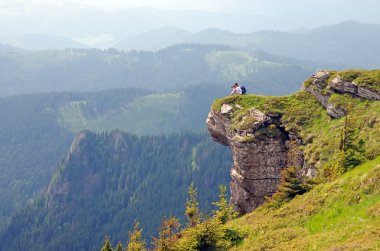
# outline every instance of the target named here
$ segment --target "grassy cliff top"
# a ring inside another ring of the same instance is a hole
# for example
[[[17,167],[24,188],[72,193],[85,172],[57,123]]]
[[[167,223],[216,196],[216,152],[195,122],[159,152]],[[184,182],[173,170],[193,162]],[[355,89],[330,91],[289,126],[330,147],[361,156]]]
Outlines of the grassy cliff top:
[[[380,101],[376,101],[364,99],[356,98],[348,94],[332,94],[329,100],[330,103],[337,107],[344,109],[347,115],[339,119],[333,119],[327,114],[326,109],[321,106],[313,95],[304,90],[291,95],[278,97],[247,95],[240,95],[230,96],[215,100],[212,106],[212,110],[216,112],[220,111],[223,104],[228,104],[234,108],[230,116],[231,122],[231,126],[230,130],[243,130],[247,128],[245,122],[251,108],[255,108],[260,110],[267,114],[276,114],[281,115],[283,124],[286,130],[293,133],[302,139],[303,143],[302,149],[308,164],[316,166],[319,174],[324,177],[331,176],[337,177],[337,173],[344,171],[333,171],[330,169],[338,169],[342,147],[342,142],[350,141],[345,150],[347,155],[353,156],[346,169],[349,169],[359,164],[372,159],[380,155]],[[361,80],[363,84],[365,79],[373,78],[373,82],[367,84],[373,86],[380,81],[380,70],[368,71],[359,71],[351,71],[335,72],[330,74],[340,76],[348,81],[357,80]]]

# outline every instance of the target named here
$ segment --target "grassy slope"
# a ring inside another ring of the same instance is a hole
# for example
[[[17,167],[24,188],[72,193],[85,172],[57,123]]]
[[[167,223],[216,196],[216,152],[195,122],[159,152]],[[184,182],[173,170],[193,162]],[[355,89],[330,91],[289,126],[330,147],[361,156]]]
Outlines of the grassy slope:
[[[301,137],[304,143],[303,148],[306,160],[310,165],[315,165],[318,171],[320,184],[308,193],[297,197],[278,209],[269,209],[264,206],[252,213],[229,223],[231,227],[243,229],[247,234],[246,240],[234,250],[330,250],[352,249],[373,250],[380,249],[380,140],[380,102],[353,98],[348,95],[333,94],[330,101],[346,108],[348,116],[338,119],[331,119],[311,95],[305,92],[300,92],[292,95],[281,97],[269,97],[248,95],[228,97],[215,101],[212,108],[218,112],[222,104],[227,103],[234,105],[238,104],[242,109],[237,108],[232,115],[232,128],[245,128],[244,117],[252,107],[268,112],[274,112],[282,114],[283,122],[287,130],[294,132]],[[359,146],[360,141],[365,142],[360,153],[362,165],[340,176],[339,163],[339,147],[342,137],[342,132],[347,129],[351,132],[353,145]],[[338,74],[345,79],[360,78],[373,78],[377,71],[359,73],[346,71]],[[361,81],[362,86],[368,84],[372,89],[380,78],[375,77],[375,81],[368,83]],[[328,182],[329,178],[335,181]]]
[[[333,182],[319,185],[307,194],[297,197],[277,210],[268,210],[263,207],[254,212],[229,223],[233,227],[244,229],[249,234],[243,243],[233,250],[268,250],[272,249],[279,250],[320,250],[337,248],[336,250],[350,249],[361,250],[380,250],[380,156],[374,160],[366,163],[347,173]]]
[[[61,122],[73,132],[78,132],[87,129],[100,132],[106,130],[111,130],[116,128],[140,135],[145,134],[163,133],[167,132],[178,131],[178,124],[175,122],[179,115],[179,107],[181,99],[181,94],[177,93],[160,94],[149,95],[138,98],[124,107],[117,111],[113,112],[112,111],[95,117],[86,117],[83,113],[81,107],[81,103],[77,102],[72,102],[68,104],[60,109]]]

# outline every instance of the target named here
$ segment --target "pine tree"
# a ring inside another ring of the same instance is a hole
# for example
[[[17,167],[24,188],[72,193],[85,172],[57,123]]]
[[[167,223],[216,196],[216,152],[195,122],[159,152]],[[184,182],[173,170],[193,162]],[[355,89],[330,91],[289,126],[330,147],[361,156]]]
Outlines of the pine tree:
[[[343,128],[341,134],[340,146],[339,149],[344,152],[345,158],[344,167],[345,171],[349,170],[360,164],[364,159],[364,151],[365,153],[364,147],[365,141],[359,138],[359,134],[360,126],[353,116],[346,116],[344,122]]]
[[[299,176],[299,172],[298,168],[294,166],[291,166],[284,169],[281,173],[281,178],[279,186],[278,184],[278,189],[276,193],[269,199],[267,206],[272,207],[277,207],[288,201],[289,201],[297,195],[301,195],[311,189],[311,185],[307,183],[303,183],[301,178]]]
[[[229,203],[227,199],[227,190],[226,186],[220,184],[219,189],[219,201],[217,202],[212,203],[212,204],[217,206],[218,209],[213,211],[214,217],[215,217],[220,220],[222,224],[224,224],[229,220],[236,217],[238,213],[234,212],[233,208]]]
[[[112,251],[111,243],[110,242],[108,238],[109,237],[106,237],[104,246],[102,247],[101,251]]]
[[[194,227],[198,224],[200,223],[200,217],[199,204],[197,198],[197,190],[192,182],[188,190],[188,196],[189,196],[186,203],[186,209],[185,213],[188,219],[188,226],[190,227]]]
[[[160,251],[167,251],[174,250],[174,245],[178,239],[178,235],[181,226],[178,219],[174,217],[171,217],[167,219],[164,219],[160,227],[159,236],[159,238],[154,238],[154,240],[155,250]]]
[[[116,251],[123,251],[123,248],[121,242],[119,241],[117,246],[115,250]]]
[[[143,229],[139,229],[139,222],[135,222],[134,228],[133,232],[129,232],[129,239],[128,243],[127,248],[128,251],[146,251],[146,245],[145,240],[142,239],[142,233]]]

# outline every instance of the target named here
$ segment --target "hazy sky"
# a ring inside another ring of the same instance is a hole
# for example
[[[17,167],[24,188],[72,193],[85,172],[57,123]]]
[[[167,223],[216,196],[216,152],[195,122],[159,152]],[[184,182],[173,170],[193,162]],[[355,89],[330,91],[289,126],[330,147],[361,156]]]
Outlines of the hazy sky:
[[[124,8],[151,7],[160,9],[193,10],[202,10],[222,12],[242,12],[254,14],[264,14],[288,11],[290,9],[301,9],[309,11],[325,9],[327,11],[335,11],[338,16],[339,12],[350,13],[354,14],[358,12],[368,12],[369,15],[374,14],[380,5],[378,0],[0,0],[0,10],[3,12],[7,11],[10,13],[16,9],[24,8],[22,9],[54,7],[71,6],[94,7],[106,10],[119,10]]]
[[[251,1],[233,0],[226,1],[216,0],[0,0],[0,7],[3,9],[19,8],[21,7],[26,8],[54,7],[71,6],[94,7],[106,10],[118,10],[126,8],[151,7],[161,9],[178,9],[176,10],[190,9],[214,11],[226,11],[238,4],[248,3]]]

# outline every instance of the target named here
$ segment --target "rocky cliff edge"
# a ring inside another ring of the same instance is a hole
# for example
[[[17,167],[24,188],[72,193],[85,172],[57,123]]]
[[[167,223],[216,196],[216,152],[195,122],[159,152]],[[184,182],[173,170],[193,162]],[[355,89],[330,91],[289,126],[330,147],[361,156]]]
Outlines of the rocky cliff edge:
[[[301,177],[309,176],[316,177],[318,168],[322,162],[319,148],[328,147],[328,144],[318,141],[318,132],[314,126],[319,121],[328,121],[345,116],[350,106],[339,101],[342,94],[347,95],[349,99],[361,99],[380,100],[380,71],[354,71],[336,72],[322,71],[318,72],[306,81],[300,92],[284,97],[268,97],[249,95],[232,96],[221,99],[215,101],[206,121],[207,127],[211,136],[216,142],[230,147],[233,158],[233,165],[231,171],[232,180],[230,185],[231,195],[231,202],[237,211],[244,214],[251,211],[260,205],[276,191],[283,169],[290,166],[296,166]]]

